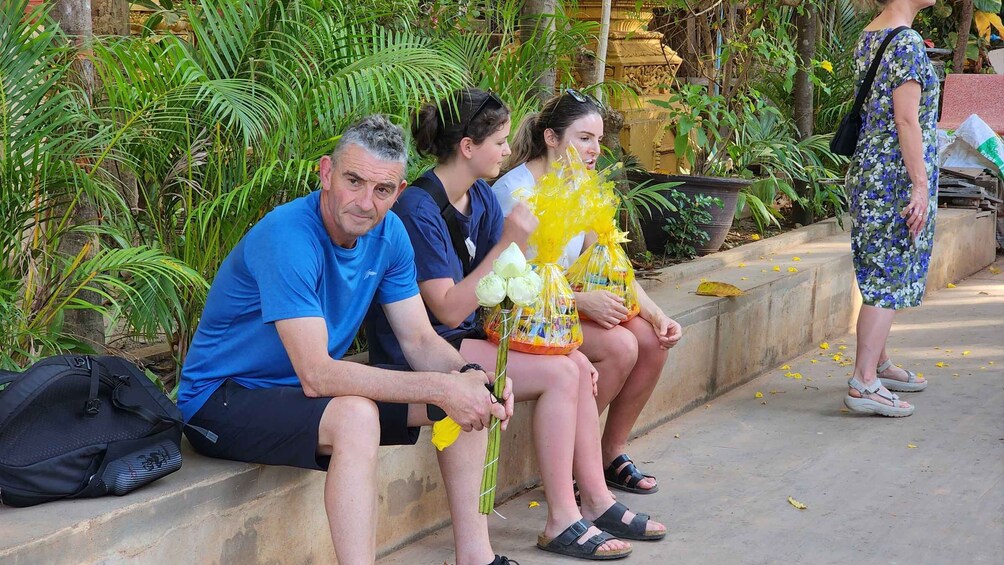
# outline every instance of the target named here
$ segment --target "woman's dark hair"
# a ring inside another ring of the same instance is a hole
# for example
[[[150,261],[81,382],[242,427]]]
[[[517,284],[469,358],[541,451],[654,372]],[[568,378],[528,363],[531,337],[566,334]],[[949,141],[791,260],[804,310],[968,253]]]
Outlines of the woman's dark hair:
[[[592,114],[604,115],[602,109],[595,99],[572,89],[567,89],[545,102],[540,112],[529,114],[521,122],[510,146],[512,152],[502,169],[509,170],[521,164],[547,154],[547,147],[544,137],[545,129],[551,129],[558,138],[563,138],[566,130],[572,123],[584,116]]]
[[[490,92],[475,88],[464,88],[435,104],[429,103],[422,106],[412,119],[412,132],[418,152],[423,155],[434,155],[441,164],[450,159],[456,152],[460,141],[465,137],[470,137],[475,144],[479,144],[502,127],[509,119],[509,110],[497,96]]]

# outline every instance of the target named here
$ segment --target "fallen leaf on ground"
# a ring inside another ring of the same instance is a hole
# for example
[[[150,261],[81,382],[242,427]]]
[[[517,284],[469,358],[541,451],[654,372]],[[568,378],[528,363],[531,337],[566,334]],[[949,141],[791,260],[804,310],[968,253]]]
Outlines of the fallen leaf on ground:
[[[850,413],[850,410],[846,408],[842,408],[841,407],[840,412],[845,413]]]
[[[806,505],[796,500],[792,497],[788,495],[787,501],[788,499],[789,504],[795,508],[801,510],[807,509]]]
[[[758,391],[755,394],[755,398],[763,398],[763,396],[762,392]]]
[[[977,294],[982,295],[990,296],[989,295],[989,293],[984,291],[981,291]]]
[[[918,447],[914,444],[908,444],[907,447],[913,449],[911,448],[916,448]]]
[[[712,281],[704,281],[703,278],[696,291],[697,295],[705,296],[726,297],[739,296],[743,295],[742,290],[735,286],[727,283]]]
[[[530,501],[528,504],[528,508],[531,508],[538,507],[541,505],[536,501]]]

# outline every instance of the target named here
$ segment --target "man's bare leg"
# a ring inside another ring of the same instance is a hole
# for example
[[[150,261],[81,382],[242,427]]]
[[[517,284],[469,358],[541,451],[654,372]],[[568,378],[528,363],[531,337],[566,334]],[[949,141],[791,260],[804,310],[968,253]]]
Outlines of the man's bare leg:
[[[319,428],[318,453],[331,456],[324,488],[325,509],[337,558],[339,565],[371,565],[375,562],[376,550],[377,465],[380,436],[379,410],[373,401],[360,397],[338,397],[330,401],[322,417]]]

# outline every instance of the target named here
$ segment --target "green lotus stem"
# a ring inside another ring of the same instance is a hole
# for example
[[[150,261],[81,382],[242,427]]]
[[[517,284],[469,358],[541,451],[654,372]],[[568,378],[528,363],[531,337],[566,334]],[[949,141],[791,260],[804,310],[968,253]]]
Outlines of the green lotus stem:
[[[486,515],[491,513],[494,507],[497,482],[500,439],[500,421],[493,416],[490,422],[487,447],[479,500],[479,512]],[[515,322],[515,314],[511,300],[506,298],[500,306],[499,314],[502,319],[502,327],[497,351],[496,372],[496,378],[494,384],[494,395],[501,400],[506,383],[506,372],[510,338]]]

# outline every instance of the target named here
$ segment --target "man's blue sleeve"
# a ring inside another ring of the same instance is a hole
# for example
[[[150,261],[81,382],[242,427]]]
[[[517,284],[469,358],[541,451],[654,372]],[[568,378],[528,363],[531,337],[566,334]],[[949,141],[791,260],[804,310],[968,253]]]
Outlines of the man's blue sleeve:
[[[377,290],[376,301],[380,304],[387,304],[406,299],[419,294],[416,272],[414,250],[406,232],[400,220],[393,212],[389,212],[385,220],[387,227],[388,240],[390,247],[389,264]]]

